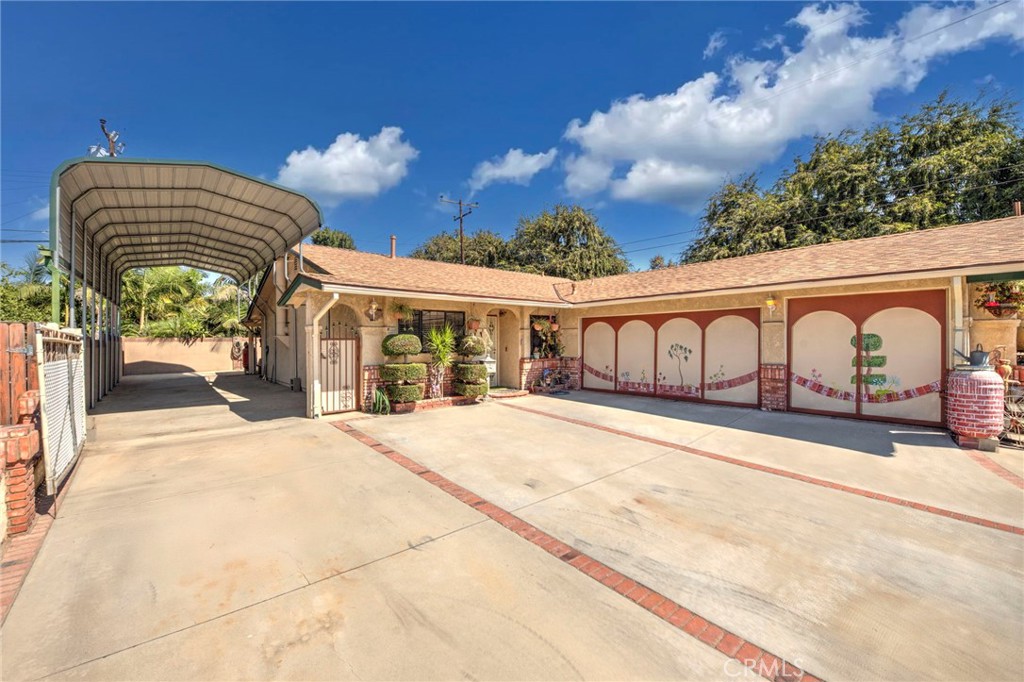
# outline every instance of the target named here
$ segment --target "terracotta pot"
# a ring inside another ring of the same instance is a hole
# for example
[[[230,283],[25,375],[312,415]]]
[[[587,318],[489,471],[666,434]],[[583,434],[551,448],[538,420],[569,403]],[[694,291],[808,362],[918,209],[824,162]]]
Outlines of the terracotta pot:
[[[467,322],[467,328],[472,331],[478,330],[480,326],[480,320],[471,320]]]
[[[559,330],[560,326],[558,323],[552,323],[550,326],[552,332],[555,332]]]
[[[541,331],[542,327],[543,326],[539,323],[534,323],[533,325],[533,329],[536,331]]]

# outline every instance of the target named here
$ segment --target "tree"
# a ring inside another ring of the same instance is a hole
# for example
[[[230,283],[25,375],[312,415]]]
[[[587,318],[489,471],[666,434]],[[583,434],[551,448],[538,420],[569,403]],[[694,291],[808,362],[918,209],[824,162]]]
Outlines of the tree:
[[[508,243],[509,261],[515,264],[515,269],[558,277],[579,280],[629,272],[629,264],[617,243],[598,225],[597,218],[587,210],[577,205],[571,207],[559,204],[533,218],[520,218],[515,234]]]
[[[479,230],[464,237],[465,264],[484,267],[511,269],[507,261],[507,245],[504,239],[495,232],[487,230]],[[460,263],[460,245],[457,231],[448,232],[444,231],[430,238],[411,253],[410,257],[453,263]]]
[[[679,265],[677,261],[669,259],[667,260],[662,254],[657,254],[651,258],[649,262],[649,270],[657,270],[675,267]]]
[[[1024,140],[1016,103],[1005,100],[968,102],[955,100],[943,93],[935,100],[893,122],[881,124],[858,133],[850,130],[819,138],[806,159],[797,158],[770,189],[761,189],[754,175],[727,181],[708,201],[702,217],[700,235],[682,254],[683,261],[694,262],[828,242],[1008,216],[1012,202],[1024,195]]]
[[[169,266],[131,270],[124,274],[122,293],[122,320],[135,321],[135,326],[126,326],[125,332],[146,335],[149,322],[160,322],[172,317],[185,314],[196,316],[205,292],[202,272],[194,269]]]
[[[311,235],[312,244],[355,250],[356,246],[354,240],[350,234],[341,230],[336,230],[329,227],[322,227]]]

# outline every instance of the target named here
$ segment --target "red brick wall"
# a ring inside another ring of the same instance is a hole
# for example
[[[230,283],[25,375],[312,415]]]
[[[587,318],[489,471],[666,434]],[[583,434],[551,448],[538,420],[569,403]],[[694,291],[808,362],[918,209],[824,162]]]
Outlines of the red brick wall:
[[[759,380],[761,409],[769,411],[787,411],[787,399],[788,381],[786,364],[761,364]]]
[[[367,412],[371,411],[376,388],[385,384],[380,378],[380,365],[363,365],[363,385],[364,389],[363,410]],[[453,374],[450,367],[446,372],[442,384],[442,391],[444,396],[453,396]],[[425,396],[429,397],[429,387],[426,388]],[[428,377],[430,368],[428,364]]]
[[[542,377],[544,370],[563,370],[569,374],[569,382],[568,389],[573,390],[579,390],[581,383],[581,362],[579,357],[564,357],[551,359],[541,359],[523,358],[520,362],[520,389],[529,389],[537,379]]]

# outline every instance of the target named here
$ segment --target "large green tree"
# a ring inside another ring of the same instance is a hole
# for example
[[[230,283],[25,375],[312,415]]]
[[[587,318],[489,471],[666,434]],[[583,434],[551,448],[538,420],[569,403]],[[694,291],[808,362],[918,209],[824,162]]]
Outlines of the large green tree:
[[[763,189],[754,176],[728,181],[708,199],[701,221],[701,234],[681,255],[685,261],[702,261],[807,245],[1008,216],[1013,200],[1024,194],[1024,143],[1017,104],[1004,100],[966,102],[944,95],[893,122],[882,123],[859,132],[849,130],[817,139],[806,159],[798,157],[771,188]]]
[[[478,231],[464,235],[465,264],[475,266],[510,269],[507,256],[508,249],[505,240],[497,233],[487,230]],[[460,243],[458,231],[442,232],[430,238],[413,251],[409,256],[417,258],[454,263],[460,263]]]
[[[312,244],[355,250],[356,246],[354,240],[350,234],[344,231],[335,229],[328,227],[322,227],[312,234],[311,238]]]
[[[528,272],[578,280],[628,272],[629,265],[616,241],[600,227],[595,216],[580,206],[557,205],[533,217],[521,217],[512,238],[507,241],[493,231],[483,230],[465,236],[465,264]],[[412,252],[412,257],[456,263],[460,262],[458,232],[443,232],[432,237]]]

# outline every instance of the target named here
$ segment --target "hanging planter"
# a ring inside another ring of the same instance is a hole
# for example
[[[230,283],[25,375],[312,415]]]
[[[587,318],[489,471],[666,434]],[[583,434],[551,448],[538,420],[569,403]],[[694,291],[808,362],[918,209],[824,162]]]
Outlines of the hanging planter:
[[[557,332],[561,326],[557,323],[553,322],[550,324],[550,328],[552,332]]]
[[[988,282],[979,288],[979,295],[974,304],[996,318],[1008,317],[1024,309],[1024,287],[1020,281]]]
[[[469,318],[466,323],[467,329],[471,331],[477,331],[480,327],[481,321],[477,318]]]
[[[535,331],[541,331],[543,327],[543,325],[539,322],[535,322],[532,326]]]

